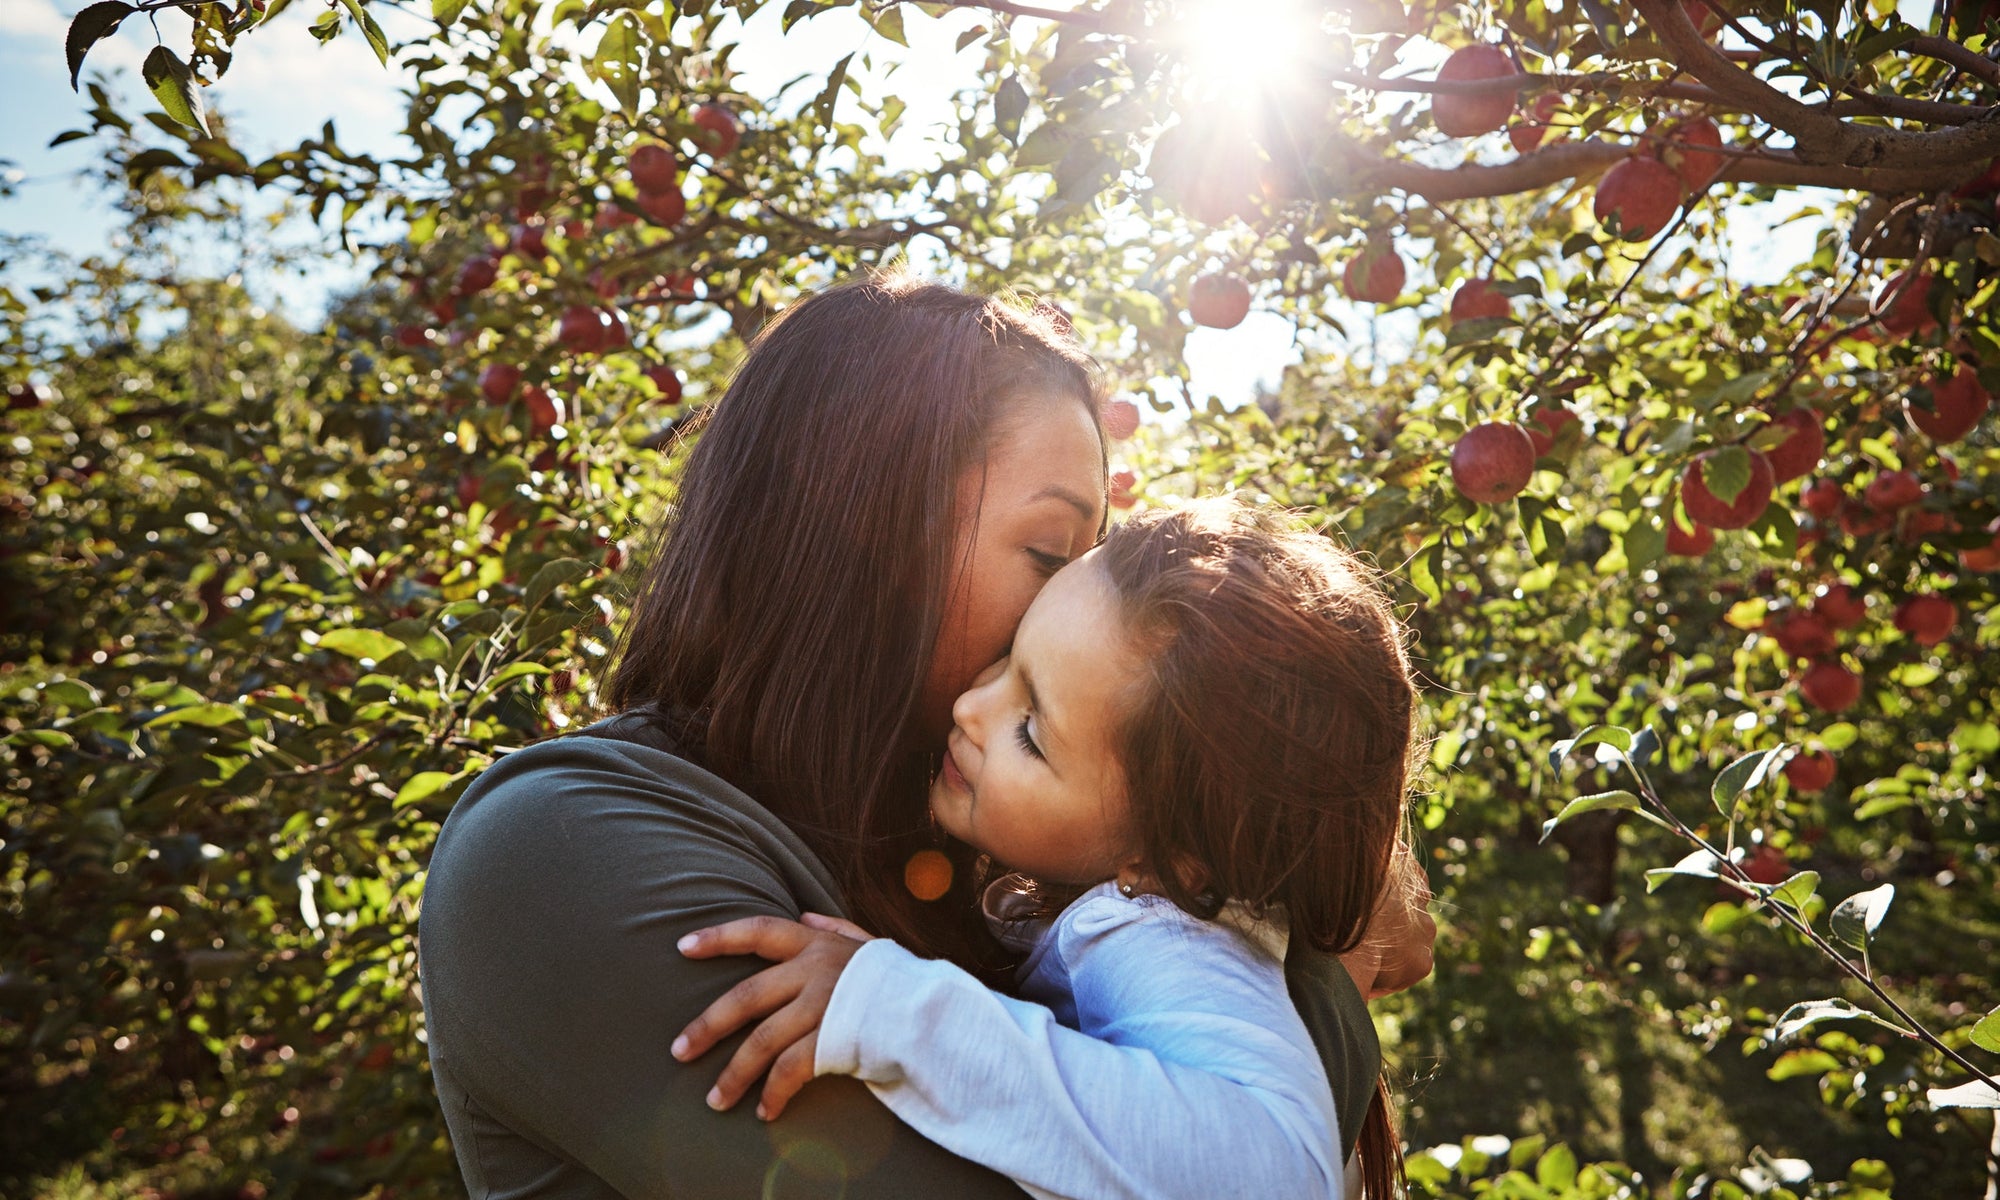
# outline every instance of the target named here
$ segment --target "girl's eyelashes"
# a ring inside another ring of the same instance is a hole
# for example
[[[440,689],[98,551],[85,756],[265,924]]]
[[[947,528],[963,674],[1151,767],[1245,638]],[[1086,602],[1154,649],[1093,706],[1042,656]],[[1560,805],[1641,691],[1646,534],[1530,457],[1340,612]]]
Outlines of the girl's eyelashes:
[[[1029,719],[1025,714],[1019,722],[1016,729],[1016,738],[1022,749],[1035,759],[1045,761],[1043,754],[1032,738],[1029,725]]]

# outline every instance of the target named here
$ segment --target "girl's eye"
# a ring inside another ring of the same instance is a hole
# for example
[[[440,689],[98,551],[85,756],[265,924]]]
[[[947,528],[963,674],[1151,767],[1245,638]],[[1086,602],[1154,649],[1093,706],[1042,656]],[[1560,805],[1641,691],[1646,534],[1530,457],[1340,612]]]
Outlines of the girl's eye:
[[[1024,715],[1017,726],[1016,733],[1017,740],[1023,750],[1035,759],[1045,761],[1043,753],[1036,744],[1031,736],[1028,717]]]
[[[1052,575],[1067,565],[1069,560],[1065,557],[1029,548],[1028,553],[1038,570],[1047,575]]]

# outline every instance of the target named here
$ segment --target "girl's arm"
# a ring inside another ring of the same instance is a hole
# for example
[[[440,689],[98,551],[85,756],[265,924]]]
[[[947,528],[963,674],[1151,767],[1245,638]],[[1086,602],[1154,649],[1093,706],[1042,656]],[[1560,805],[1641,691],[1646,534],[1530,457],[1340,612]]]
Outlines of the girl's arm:
[[[1064,1027],[1047,1007],[995,994],[949,963],[919,959],[889,941],[868,942],[841,969],[814,1039],[816,1071],[859,1077],[903,1120],[949,1150],[1007,1174],[1038,1196],[1338,1197],[1341,1193],[1340,1153],[1329,1086],[1314,1047],[1288,997],[1280,964],[1226,927],[1196,920],[1163,902],[1093,896],[1067,911],[1052,935],[1065,967],[1080,1029]],[[730,1067],[743,1087],[756,1073],[739,1060]],[[689,1057],[704,1047],[707,1030],[697,1032]]]

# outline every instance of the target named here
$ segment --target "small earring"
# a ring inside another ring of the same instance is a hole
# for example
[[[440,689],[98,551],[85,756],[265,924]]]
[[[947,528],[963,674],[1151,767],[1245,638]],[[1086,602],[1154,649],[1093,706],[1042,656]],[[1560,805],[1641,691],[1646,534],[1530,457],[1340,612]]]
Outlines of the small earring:
[[[1128,898],[1133,898],[1136,894],[1136,887],[1131,883],[1121,881],[1118,885],[1118,889],[1121,894]]]

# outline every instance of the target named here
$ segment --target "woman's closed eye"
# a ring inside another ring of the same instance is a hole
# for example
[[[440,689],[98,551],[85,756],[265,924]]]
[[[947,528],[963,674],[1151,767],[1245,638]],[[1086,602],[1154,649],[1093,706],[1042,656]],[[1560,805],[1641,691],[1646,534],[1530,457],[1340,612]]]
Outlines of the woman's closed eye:
[[[1034,740],[1031,733],[1028,717],[1024,715],[1017,726],[1016,731],[1017,740],[1023,750],[1037,760],[1046,761],[1043,753]]]
[[[1027,552],[1037,569],[1046,575],[1052,576],[1068,564],[1070,560],[1068,557],[1030,548]]]

